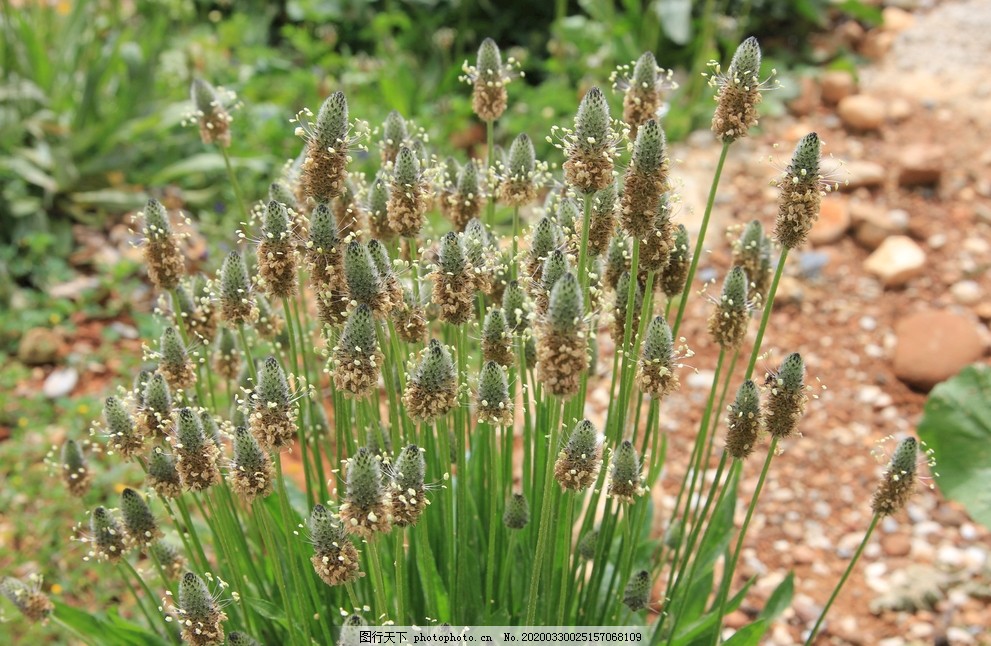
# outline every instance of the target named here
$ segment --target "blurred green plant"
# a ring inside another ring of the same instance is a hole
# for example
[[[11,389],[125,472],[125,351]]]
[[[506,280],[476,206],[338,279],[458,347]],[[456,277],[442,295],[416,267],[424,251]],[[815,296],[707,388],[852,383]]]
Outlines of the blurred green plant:
[[[991,368],[985,365],[974,365],[966,368],[953,378],[936,386],[930,394],[925,406],[923,418],[918,427],[918,435],[931,448],[940,472],[935,474],[935,482],[946,497],[962,503],[973,518],[987,527],[991,527],[991,499],[987,485],[991,476],[991,382]]]

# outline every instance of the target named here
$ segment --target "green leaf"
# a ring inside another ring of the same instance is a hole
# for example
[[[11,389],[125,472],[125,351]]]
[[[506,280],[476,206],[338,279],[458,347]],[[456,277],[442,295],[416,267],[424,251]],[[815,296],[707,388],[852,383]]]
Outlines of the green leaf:
[[[697,556],[698,562],[697,568],[702,571],[711,567],[722,552],[726,549],[733,534],[733,517],[736,501],[737,479],[731,478],[728,488],[714,511],[708,527],[698,550]]]
[[[794,591],[794,572],[792,571],[785,577],[773,592],[769,598],[764,608],[758,617],[770,621],[776,618],[790,605]]]
[[[713,611],[680,630],[672,642],[674,646],[685,646],[692,643],[698,636],[717,628],[721,624],[722,618],[717,611]],[[728,614],[738,609],[749,590],[756,581],[756,577],[752,577],[735,596],[728,600],[723,614]]]
[[[757,646],[760,640],[766,632],[769,626],[768,620],[763,618],[739,630],[730,638],[724,642],[726,646]]]
[[[111,616],[106,616],[91,614],[55,600],[55,617],[86,640],[92,640],[91,643],[110,644],[119,644],[123,646],[164,646],[169,643],[159,635],[133,623],[128,622],[115,614]]]
[[[986,526],[991,528],[991,497],[986,483],[991,482],[991,368],[983,364],[965,367],[958,375],[936,386],[929,395],[918,431],[919,436],[932,451],[936,462],[935,480],[944,495],[963,504],[972,518]]]
[[[258,612],[258,614],[277,623],[284,628],[288,629],[288,625],[285,608],[263,599],[258,598],[244,597],[244,602]]]

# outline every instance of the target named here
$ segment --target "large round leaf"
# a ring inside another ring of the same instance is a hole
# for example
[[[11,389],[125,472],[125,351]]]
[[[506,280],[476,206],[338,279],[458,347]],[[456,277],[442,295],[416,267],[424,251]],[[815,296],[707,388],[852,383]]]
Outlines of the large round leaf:
[[[966,368],[953,378],[936,386],[932,391],[926,404],[923,418],[918,429],[919,436],[933,450],[936,461],[937,484],[946,497],[961,502],[973,519],[991,528],[991,412],[991,368],[985,365],[974,365]]]

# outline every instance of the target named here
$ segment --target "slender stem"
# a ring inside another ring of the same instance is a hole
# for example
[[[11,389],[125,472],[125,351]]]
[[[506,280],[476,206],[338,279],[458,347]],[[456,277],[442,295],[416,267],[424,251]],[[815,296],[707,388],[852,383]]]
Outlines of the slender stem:
[[[486,182],[488,185],[488,180],[494,168],[494,121],[489,119],[486,123],[487,159],[487,173]],[[495,193],[489,195],[487,210],[486,219],[490,227],[495,226]]]
[[[721,150],[714,176],[711,184],[706,206],[689,270],[684,287],[675,324],[672,329],[672,337],[677,339],[681,323],[687,308],[687,303],[692,290],[692,286],[699,261],[701,256],[705,238],[718,186],[731,141],[724,141]]]
[[[588,243],[590,230],[591,206],[595,192],[584,194],[583,205],[582,234],[579,251],[578,274],[585,305],[589,306],[589,288],[590,278],[587,266],[588,262]]]
[[[745,379],[751,378],[759,355],[762,342],[773,306],[774,300],[787,258],[790,248],[784,247],[778,261],[774,276],[768,292],[767,300],[764,306],[762,317],[754,344],[747,370]]]
[[[227,150],[224,146],[219,146],[224,159],[226,169],[240,209],[240,210],[245,223],[250,219],[248,213],[241,189],[235,173],[231,164]]]
[[[156,597],[152,592],[143,578],[126,558],[119,560],[130,573],[138,582],[147,596],[154,604]],[[165,632],[173,643],[180,643],[163,616],[153,613],[159,618],[165,630]],[[144,606],[138,598],[138,603],[144,612]],[[147,617],[151,623],[151,618]]]
[[[369,556],[371,574],[373,581],[373,593],[375,598],[376,608],[379,617],[388,618],[389,613],[389,609],[385,593],[385,586],[381,563],[378,552],[378,546],[368,541],[366,550]]]
[[[405,528],[399,528],[395,531],[394,548],[394,554],[396,574],[396,590],[397,612],[396,621],[398,625],[405,625],[405,598],[404,563],[405,558],[404,541],[406,535]]]
[[[532,626],[536,617],[537,597],[541,575],[541,566],[545,555],[551,507],[551,499],[554,492],[552,475],[560,423],[559,418],[563,403],[555,398],[549,404],[554,413],[551,417],[550,434],[549,441],[546,453],[547,461],[544,473],[543,493],[537,543],[537,548],[534,566],[532,570],[527,605],[527,611],[525,625]]]
[[[864,550],[881,518],[880,514],[875,514],[872,519],[860,544],[822,611],[817,621],[805,642],[805,646],[810,646],[815,638],[826,616],[835,600],[852,572]]]
[[[725,584],[721,588],[719,594],[718,617],[723,617],[726,602],[740,554],[744,543],[745,537],[772,461],[775,454],[779,438],[773,437],[769,445],[767,455],[764,462],[755,491],[749,503],[745,519],[738,536],[737,542],[730,560],[726,564]]]
[[[240,323],[238,327],[239,336],[247,362],[249,373],[251,376],[253,383],[253,387],[257,387],[257,375],[256,368],[246,336],[243,323]]]

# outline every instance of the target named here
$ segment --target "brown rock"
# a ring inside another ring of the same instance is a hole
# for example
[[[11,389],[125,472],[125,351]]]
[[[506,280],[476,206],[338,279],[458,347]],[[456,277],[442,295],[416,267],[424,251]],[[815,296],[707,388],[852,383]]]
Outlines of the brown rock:
[[[54,363],[57,359],[62,338],[50,328],[31,328],[22,336],[18,349],[18,358],[24,365],[34,366]]]
[[[837,112],[844,125],[849,129],[867,131],[879,129],[884,122],[886,115],[886,111],[884,103],[873,97],[866,95],[851,95],[842,99],[837,106]]]
[[[864,203],[859,203],[851,208],[851,212],[853,223],[853,236],[857,243],[870,250],[876,249],[890,236],[907,233],[909,220],[907,212],[900,210],[887,211]]]
[[[864,264],[865,269],[879,278],[883,285],[889,288],[902,286],[923,272],[926,260],[926,254],[912,239],[906,236],[899,235],[889,237],[868,257]]]
[[[809,239],[812,244],[817,246],[835,243],[842,238],[849,228],[851,223],[851,215],[846,198],[839,196],[829,196],[822,201],[819,217],[809,234]]]
[[[839,188],[844,191],[852,191],[858,188],[872,188],[884,184],[885,174],[884,167],[877,163],[868,161],[853,161],[838,168],[836,172],[829,175],[830,181],[834,180],[840,184]]]
[[[913,26],[915,22],[915,17],[909,12],[897,7],[889,6],[883,9],[882,14],[882,28],[887,32],[898,33],[907,29]]]
[[[843,99],[855,93],[856,89],[856,83],[853,76],[850,72],[843,70],[833,70],[823,74],[821,81],[821,88],[822,98],[824,102],[832,105],[836,105]]]
[[[912,387],[927,391],[940,382],[953,376],[966,366],[980,359],[984,352],[984,348],[977,325],[967,317],[941,310],[928,310],[908,316],[897,323],[895,329],[897,341],[893,359],[893,371],[899,379]]]
[[[898,533],[885,535],[881,540],[881,546],[887,556],[894,557],[898,557],[907,556],[911,551],[911,541],[910,537]]]
[[[887,111],[887,115],[889,119],[895,122],[901,122],[911,116],[913,111],[913,106],[909,101],[903,98],[895,98],[888,103]]]
[[[896,34],[892,32],[879,29],[872,29],[866,36],[862,42],[859,50],[862,55],[873,60],[879,60],[889,51],[894,41]]]
[[[945,150],[939,145],[915,144],[902,148],[898,153],[898,160],[900,167],[898,179],[900,185],[904,187],[921,186],[931,186],[939,183],[944,164]]]

